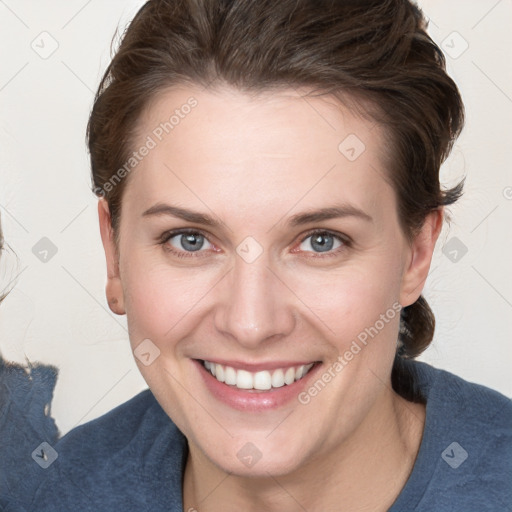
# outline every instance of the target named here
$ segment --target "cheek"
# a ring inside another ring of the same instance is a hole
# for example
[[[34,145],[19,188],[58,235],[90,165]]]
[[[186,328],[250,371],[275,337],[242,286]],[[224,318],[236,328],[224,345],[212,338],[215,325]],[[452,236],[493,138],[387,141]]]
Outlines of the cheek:
[[[300,317],[306,329],[310,329],[339,352],[344,352],[355,339],[364,340],[369,331],[374,334],[373,326],[385,315],[385,325],[378,324],[379,338],[396,333],[399,317],[395,314],[400,287],[400,266],[392,263],[401,260],[390,250],[384,253],[355,258],[335,268],[329,269],[304,265],[282,268],[279,277],[288,287],[279,286],[272,292],[281,294],[275,303],[290,315],[292,311]],[[228,283],[230,276],[222,279],[227,267],[200,268],[171,266],[159,256],[142,251],[126,251],[127,257],[121,260],[121,271],[130,336],[133,347],[148,337],[163,351],[176,353],[185,348],[187,335],[201,327],[203,334],[212,329],[216,308],[223,307],[219,302],[221,295],[224,301],[236,300]]]
[[[154,339],[156,343],[161,343],[163,339],[171,339],[173,331],[178,330],[188,316],[193,316],[193,312],[203,297],[212,286],[208,277],[186,268],[174,268],[141,254],[140,257],[133,257],[124,262],[122,269],[122,278],[125,300],[125,305],[132,343],[136,343],[136,338],[147,338]]]
[[[377,327],[382,336],[396,332],[399,320],[398,315],[399,306],[398,301],[400,289],[400,269],[396,266],[387,265],[382,261],[369,261],[348,265],[335,271],[310,273],[306,272],[297,272],[293,287],[318,320],[317,324],[321,323],[328,338],[341,349],[359,336],[364,339],[364,332],[372,327],[379,320]],[[380,320],[383,314],[385,320]]]

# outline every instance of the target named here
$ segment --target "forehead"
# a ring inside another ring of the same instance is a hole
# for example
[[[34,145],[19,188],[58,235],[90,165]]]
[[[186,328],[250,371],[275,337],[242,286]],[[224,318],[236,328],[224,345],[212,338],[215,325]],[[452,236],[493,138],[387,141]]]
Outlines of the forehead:
[[[152,102],[141,117],[137,132],[136,149],[145,144],[151,147],[130,178],[127,194],[131,193],[147,207],[149,203],[164,200],[182,200],[200,205],[202,198],[216,204],[219,210],[229,210],[230,205],[239,211],[246,210],[259,211],[279,205],[289,209],[300,200],[303,207],[332,200],[348,201],[361,208],[374,206],[380,202],[394,199],[384,173],[384,144],[380,127],[345,107],[331,97],[313,97],[292,89],[250,95],[231,89],[203,90],[191,87],[170,89],[161,94]]]
[[[308,96],[305,91],[281,89],[256,93],[246,93],[227,87],[206,90],[191,87],[170,89],[159,94],[150,103],[141,117],[138,129],[139,138],[151,133],[161,146],[176,144],[191,136],[202,137],[201,146],[190,152],[190,145],[183,146],[182,155],[189,157],[198,156],[197,149],[221,155],[221,149],[230,162],[235,158],[254,161],[255,152],[262,160],[268,155],[259,148],[271,150],[273,156],[291,157],[295,155],[303,157],[318,157],[319,150],[338,156],[340,142],[349,132],[368,143],[366,148],[373,152],[380,143],[380,132],[375,123],[343,105],[332,96]],[[297,147],[297,142],[307,143]],[[277,134],[286,137],[276,139]]]

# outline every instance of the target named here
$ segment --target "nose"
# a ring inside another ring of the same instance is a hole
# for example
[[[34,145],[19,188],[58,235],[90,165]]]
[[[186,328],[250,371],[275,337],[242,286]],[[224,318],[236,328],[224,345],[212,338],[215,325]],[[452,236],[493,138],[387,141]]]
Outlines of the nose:
[[[250,349],[258,348],[265,342],[271,340],[275,341],[290,334],[294,330],[295,320],[290,292],[269,268],[269,262],[263,255],[254,262],[248,263],[241,258],[237,258],[232,270],[224,281],[220,299],[215,312],[215,328],[224,335],[235,339],[238,344]]]

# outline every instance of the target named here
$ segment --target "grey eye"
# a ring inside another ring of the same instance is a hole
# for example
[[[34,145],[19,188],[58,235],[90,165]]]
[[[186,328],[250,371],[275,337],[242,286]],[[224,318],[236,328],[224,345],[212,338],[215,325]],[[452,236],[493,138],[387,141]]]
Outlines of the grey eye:
[[[204,236],[199,233],[181,233],[170,238],[168,242],[177,249],[189,252],[195,252],[200,250],[204,248],[207,248],[211,245]]]
[[[325,232],[326,233],[316,233],[311,235],[304,240],[300,245],[300,249],[304,251],[323,252],[327,252],[337,248],[341,246],[343,242],[337,237],[329,233]]]

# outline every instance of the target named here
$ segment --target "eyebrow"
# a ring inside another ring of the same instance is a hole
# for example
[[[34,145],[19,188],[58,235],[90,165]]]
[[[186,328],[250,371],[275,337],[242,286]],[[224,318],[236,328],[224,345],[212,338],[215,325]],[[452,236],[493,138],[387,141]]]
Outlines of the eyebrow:
[[[212,227],[218,227],[221,223],[213,217],[207,214],[197,212],[182,208],[161,203],[159,203],[146,210],[142,215],[143,217],[160,216],[166,215],[176,217],[189,222],[206,225]]]
[[[298,226],[337,218],[350,217],[355,217],[368,222],[373,222],[372,217],[363,211],[351,205],[341,205],[341,206],[321,208],[294,215],[288,220],[288,224],[292,226]],[[212,227],[219,227],[222,223],[209,214],[202,213],[162,203],[158,203],[147,210],[141,215],[144,217],[161,216],[166,215],[178,218],[193,223],[201,224]]]
[[[335,207],[328,207],[309,211],[292,216],[288,221],[291,226],[297,226],[331,219],[347,217],[355,217],[368,222],[373,222],[373,218],[368,214],[356,207],[351,205],[343,205]]]

